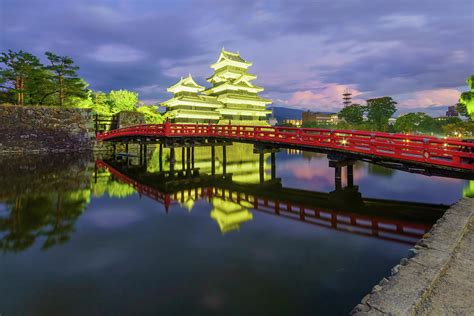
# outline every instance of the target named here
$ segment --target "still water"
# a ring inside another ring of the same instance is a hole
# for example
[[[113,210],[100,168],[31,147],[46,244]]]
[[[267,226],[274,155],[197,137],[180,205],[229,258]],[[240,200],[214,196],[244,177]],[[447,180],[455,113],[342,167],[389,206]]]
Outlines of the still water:
[[[469,181],[410,174],[360,162],[355,163],[352,174],[343,166],[340,183],[324,154],[281,151],[276,154],[273,171],[270,154],[264,155],[262,164],[250,145],[236,144],[227,147],[225,157],[221,147],[216,147],[213,161],[208,147],[197,147],[190,157],[176,148],[174,163],[168,149],[149,148],[147,159],[103,156],[63,155],[0,158],[0,315],[221,315],[282,315],[347,314],[382,277],[389,275],[391,269],[443,213],[447,205],[454,203],[468,191]]]

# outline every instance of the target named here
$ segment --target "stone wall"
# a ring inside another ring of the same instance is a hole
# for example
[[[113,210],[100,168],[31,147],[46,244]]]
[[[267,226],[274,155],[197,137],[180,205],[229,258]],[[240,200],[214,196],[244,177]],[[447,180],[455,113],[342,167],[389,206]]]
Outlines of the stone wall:
[[[94,149],[95,143],[95,133],[92,109],[84,109],[31,106],[0,105],[0,153],[33,152],[61,152],[84,151]]]
[[[139,125],[145,124],[145,121],[144,114],[139,112],[129,111],[123,111],[116,114],[117,120],[117,128],[121,128],[130,126]]]

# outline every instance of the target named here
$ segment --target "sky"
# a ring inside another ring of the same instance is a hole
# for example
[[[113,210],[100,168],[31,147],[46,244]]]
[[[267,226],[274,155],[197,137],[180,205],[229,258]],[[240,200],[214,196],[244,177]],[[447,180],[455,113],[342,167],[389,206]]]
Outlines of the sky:
[[[136,91],[147,104],[161,102],[172,96],[165,89],[190,73],[200,85],[210,86],[205,80],[213,71],[209,66],[217,60],[221,49],[239,52],[243,58],[253,63],[250,72],[259,76],[253,83],[266,89],[261,95],[273,100],[273,105],[318,111],[336,111],[342,107],[341,93],[347,88],[353,93],[354,101],[363,104],[368,97],[391,96],[398,102],[399,113],[422,111],[435,115],[445,114],[446,106],[456,104],[461,91],[467,91],[466,78],[474,72],[474,0],[402,0],[398,1],[366,0],[286,0],[202,0],[196,1],[160,0],[73,0],[0,0],[0,51],[21,49],[37,55],[45,62],[44,51],[72,57],[80,68],[79,73],[90,85],[91,89],[107,92],[111,90],[126,89]]]

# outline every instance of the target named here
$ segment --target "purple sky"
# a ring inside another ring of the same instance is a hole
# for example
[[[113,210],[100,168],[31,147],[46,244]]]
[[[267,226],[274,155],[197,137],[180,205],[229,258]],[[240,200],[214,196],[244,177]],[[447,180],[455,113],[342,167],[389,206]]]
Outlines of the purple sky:
[[[0,49],[22,49],[37,55],[49,50],[61,55],[71,56],[81,68],[80,73],[94,90],[128,89],[140,92],[140,98],[149,102],[163,101],[170,96],[165,89],[190,72],[201,85],[209,85],[204,79],[212,74],[211,63],[215,62],[222,47],[232,51],[239,51],[242,57],[254,63],[250,70],[259,77],[255,82],[266,89],[262,95],[273,99],[274,105],[325,111],[338,110],[341,106],[340,93],[347,87],[356,95],[355,99],[364,100],[371,97],[389,95],[398,101],[400,112],[415,111],[425,109],[433,115],[445,112],[445,106],[455,104],[461,91],[467,89],[465,79],[474,72],[474,2],[470,0],[414,0],[391,1],[369,0],[280,1],[214,0],[187,1],[173,0],[158,1],[40,0],[0,0]]]

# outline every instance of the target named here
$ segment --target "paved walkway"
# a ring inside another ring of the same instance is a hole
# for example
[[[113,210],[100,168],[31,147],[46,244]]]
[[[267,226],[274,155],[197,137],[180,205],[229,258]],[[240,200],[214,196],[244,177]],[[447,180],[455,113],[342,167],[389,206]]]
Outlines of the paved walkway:
[[[446,271],[442,274],[434,285],[430,293],[421,305],[419,309],[419,315],[474,315],[474,217],[471,217],[467,230],[460,242],[450,262],[446,268]]]

